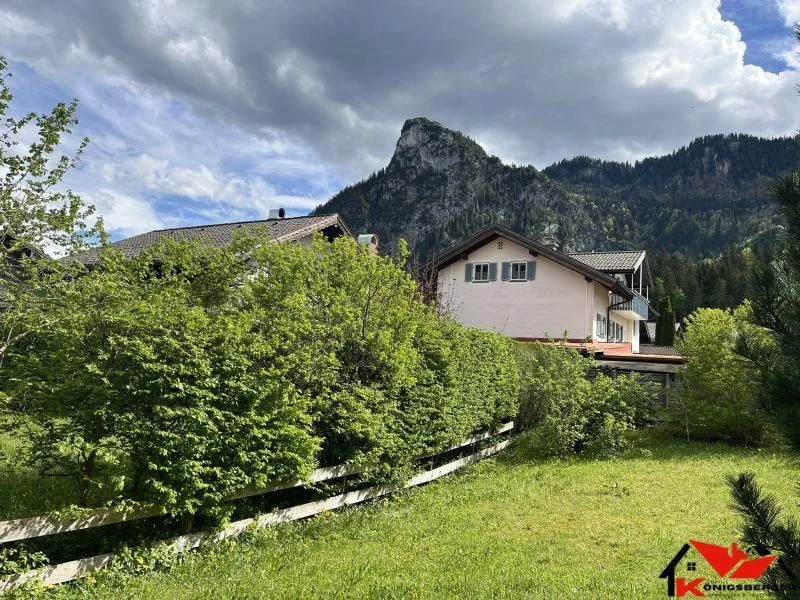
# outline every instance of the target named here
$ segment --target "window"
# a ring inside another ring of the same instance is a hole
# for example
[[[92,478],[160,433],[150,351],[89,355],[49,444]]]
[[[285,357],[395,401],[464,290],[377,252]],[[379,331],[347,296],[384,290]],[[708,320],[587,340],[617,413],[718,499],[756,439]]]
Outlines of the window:
[[[511,262],[511,274],[510,281],[527,281],[527,266],[526,262]]]
[[[596,321],[597,321],[596,326],[596,336],[599,338],[605,337],[605,327],[604,318],[601,314],[597,314]]]
[[[489,263],[476,263],[474,266],[474,281],[489,281]]]
[[[499,241],[498,242],[498,249],[501,250],[503,249],[503,241],[501,240]]]

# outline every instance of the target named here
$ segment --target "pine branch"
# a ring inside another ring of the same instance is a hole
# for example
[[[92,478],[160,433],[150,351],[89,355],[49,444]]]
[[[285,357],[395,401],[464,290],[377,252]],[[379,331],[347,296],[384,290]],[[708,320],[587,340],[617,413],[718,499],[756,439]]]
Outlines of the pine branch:
[[[737,476],[729,475],[725,479],[732,496],[732,508],[744,518],[740,540],[762,552],[777,552],[780,563],[767,571],[762,579],[767,585],[788,587],[798,582],[793,574],[800,573],[800,530],[796,521],[790,517],[783,520],[783,512],[772,495],[765,494],[755,480],[755,473],[745,471]],[[797,598],[800,590],[787,589],[783,590],[777,589],[774,594],[780,598]]]

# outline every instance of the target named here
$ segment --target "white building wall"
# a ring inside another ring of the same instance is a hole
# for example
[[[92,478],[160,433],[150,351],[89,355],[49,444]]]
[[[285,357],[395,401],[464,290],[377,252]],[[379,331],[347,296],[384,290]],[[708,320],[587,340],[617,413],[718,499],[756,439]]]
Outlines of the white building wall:
[[[597,314],[600,314],[602,317],[607,318],[608,306],[610,302],[609,290],[597,282],[593,282],[593,300],[592,317],[594,322],[593,329],[593,342],[604,342],[606,339],[605,335],[601,336],[597,326]]]
[[[628,326],[630,330],[630,340],[632,344],[632,353],[639,353],[639,322],[634,320],[628,321]]]
[[[440,304],[464,325],[500,332],[518,338],[544,338],[548,335],[560,339],[566,330],[568,339],[585,339],[594,336],[596,305],[601,296],[608,303],[607,292],[603,297],[595,288],[595,282],[587,282],[584,276],[541,255],[533,257],[527,249],[507,239],[498,238],[471,253],[467,260],[461,259],[439,271],[438,287]],[[536,261],[536,278],[532,281],[518,282],[502,281],[502,261]],[[497,280],[490,282],[465,282],[465,264],[477,262],[497,262]],[[502,239],[502,249],[497,246]]]

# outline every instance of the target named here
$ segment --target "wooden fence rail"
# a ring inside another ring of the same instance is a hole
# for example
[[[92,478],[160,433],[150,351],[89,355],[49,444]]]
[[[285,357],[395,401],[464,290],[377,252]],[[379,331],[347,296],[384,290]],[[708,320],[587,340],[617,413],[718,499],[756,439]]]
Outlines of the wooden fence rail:
[[[511,440],[506,439],[489,447],[436,468],[417,474],[402,484],[387,484],[341,494],[317,501],[307,503],[234,522],[220,530],[204,531],[179,536],[158,544],[167,544],[176,552],[183,552],[196,548],[204,543],[219,541],[242,533],[253,525],[264,526],[306,518],[319,513],[381,497],[396,491],[427,483],[494,454],[507,447]],[[11,541],[77,530],[162,514],[144,510],[126,517],[122,512],[98,511],[89,516],[76,519],[51,520],[47,517],[34,517],[0,523],[0,530],[6,538],[1,541]],[[0,595],[37,579],[43,584],[59,584],[74,580],[108,565],[114,557],[113,552],[62,563],[45,568],[17,574],[0,582]],[[260,493],[319,482],[363,471],[364,467],[350,467],[346,465],[315,470],[307,480],[273,486],[237,497],[244,497]],[[512,430],[515,423],[509,422],[494,431],[489,431],[470,437],[460,443],[442,450],[441,454],[481,441]],[[437,454],[419,458],[431,458]]]
[[[92,528],[117,523],[153,517],[165,514],[161,509],[152,507],[141,507],[127,510],[112,509],[101,509],[86,515],[75,517],[37,516],[0,522],[0,544],[3,543]],[[231,501],[275,491],[322,482],[338,478],[362,473],[367,467],[361,466],[341,464],[335,466],[316,469],[305,479],[296,479],[282,482],[263,487],[245,490],[226,499]],[[464,447],[504,432],[510,431],[513,427],[513,422],[502,424],[497,430],[479,433],[459,443],[441,450],[435,454],[421,456],[417,459],[428,458]]]

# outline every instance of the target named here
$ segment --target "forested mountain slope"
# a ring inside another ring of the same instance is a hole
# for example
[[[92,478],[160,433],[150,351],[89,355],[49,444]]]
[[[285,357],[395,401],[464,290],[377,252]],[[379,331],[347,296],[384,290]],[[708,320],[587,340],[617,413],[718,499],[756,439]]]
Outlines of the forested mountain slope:
[[[399,238],[405,238],[422,262],[489,224],[499,222],[532,239],[553,234],[567,251],[644,248],[651,253],[665,292],[673,295],[679,316],[699,305],[737,304],[747,293],[748,285],[738,273],[769,250],[779,220],[769,197],[769,185],[776,175],[800,167],[800,157],[796,138],[767,139],[741,134],[704,136],[668,155],[630,163],[611,162],[582,156],[558,162],[540,171],[532,166],[505,165],[467,136],[421,116],[405,122],[389,164],[366,179],[346,188],[315,211],[319,213],[339,212],[352,231],[377,233],[385,250],[391,250]]]

